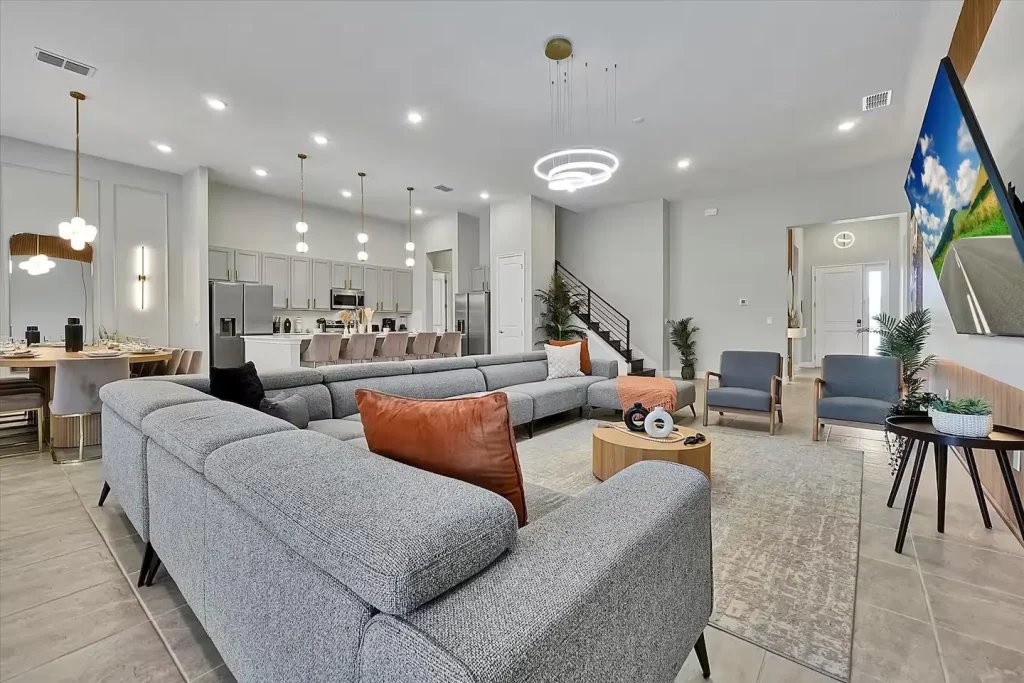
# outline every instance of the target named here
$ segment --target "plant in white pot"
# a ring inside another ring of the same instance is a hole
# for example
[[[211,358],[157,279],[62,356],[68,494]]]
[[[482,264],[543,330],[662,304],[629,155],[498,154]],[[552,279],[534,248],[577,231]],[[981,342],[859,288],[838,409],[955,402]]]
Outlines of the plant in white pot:
[[[971,397],[951,400],[938,400],[933,402],[929,412],[935,429],[944,433],[960,436],[982,438],[988,437],[993,428],[992,406],[986,399],[982,398]]]

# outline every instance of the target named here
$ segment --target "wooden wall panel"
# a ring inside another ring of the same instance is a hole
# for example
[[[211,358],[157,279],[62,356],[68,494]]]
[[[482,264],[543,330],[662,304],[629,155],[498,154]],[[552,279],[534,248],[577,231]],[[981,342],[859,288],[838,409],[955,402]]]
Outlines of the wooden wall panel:
[[[1001,0],[964,0],[960,15],[951,42],[948,53],[961,83],[966,81],[979,52],[995,13]]]
[[[952,397],[978,396],[987,398],[993,405],[994,410],[993,417],[996,424],[1024,429],[1024,391],[948,360],[940,360],[930,373],[927,390],[943,396],[947,389]],[[998,465],[992,453],[978,451],[976,455],[980,476],[989,499],[1012,532],[1024,543],[1024,539],[1014,519],[1009,497]],[[1024,471],[1013,471],[1019,489],[1024,493]]]

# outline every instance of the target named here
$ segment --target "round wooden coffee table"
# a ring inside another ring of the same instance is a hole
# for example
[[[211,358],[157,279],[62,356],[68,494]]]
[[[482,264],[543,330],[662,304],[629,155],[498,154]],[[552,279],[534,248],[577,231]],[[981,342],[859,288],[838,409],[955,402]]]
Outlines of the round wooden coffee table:
[[[703,442],[693,445],[684,445],[683,441],[667,442],[652,441],[614,428],[598,427],[593,430],[593,475],[603,481],[629,466],[643,460],[660,460],[678,463],[699,469],[711,480],[711,438],[707,432],[703,432],[706,438]],[[676,431],[686,436],[696,435],[698,431],[677,425]]]

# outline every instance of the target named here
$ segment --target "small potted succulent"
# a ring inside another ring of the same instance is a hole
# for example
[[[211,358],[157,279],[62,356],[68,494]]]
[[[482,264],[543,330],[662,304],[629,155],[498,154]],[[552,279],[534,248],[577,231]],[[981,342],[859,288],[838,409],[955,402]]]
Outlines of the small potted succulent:
[[[932,403],[929,411],[934,428],[941,432],[959,436],[985,438],[993,431],[992,405],[985,398],[972,397],[959,399],[937,400]]]

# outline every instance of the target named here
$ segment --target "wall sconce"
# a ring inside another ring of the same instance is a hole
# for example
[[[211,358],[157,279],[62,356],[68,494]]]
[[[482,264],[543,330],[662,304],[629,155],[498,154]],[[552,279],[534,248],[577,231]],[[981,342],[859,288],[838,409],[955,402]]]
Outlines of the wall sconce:
[[[145,247],[140,245],[139,252],[139,271],[138,275],[139,289],[139,309],[144,311],[146,302],[146,284],[147,280],[146,267],[146,260]]]

